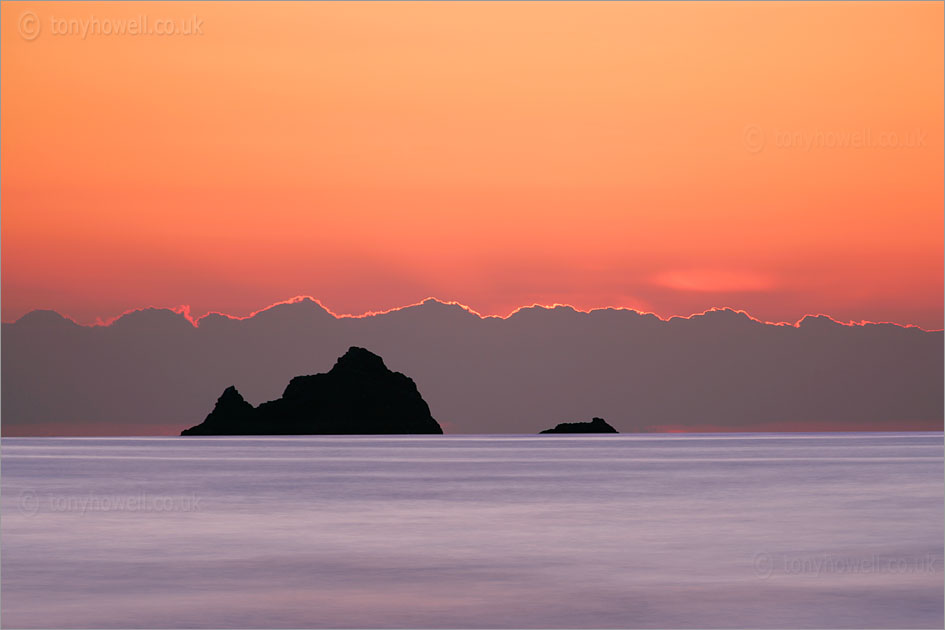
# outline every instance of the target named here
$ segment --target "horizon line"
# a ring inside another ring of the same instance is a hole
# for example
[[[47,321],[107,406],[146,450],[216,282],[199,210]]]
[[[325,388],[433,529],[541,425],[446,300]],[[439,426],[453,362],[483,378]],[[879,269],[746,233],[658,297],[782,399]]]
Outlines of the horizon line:
[[[688,431],[679,429],[660,431],[630,431],[611,434],[578,433],[570,434],[552,434],[552,437],[539,437],[548,434],[534,433],[454,433],[430,434],[245,434],[195,435],[183,436],[176,434],[55,435],[0,435],[3,440],[34,439],[39,438],[89,440],[116,439],[177,439],[186,438],[188,442],[203,439],[267,439],[285,441],[294,441],[300,438],[322,439],[326,438],[415,439],[439,439],[449,436],[476,439],[490,437],[521,437],[539,440],[584,437],[611,439],[615,437],[664,436],[707,436],[707,439],[732,439],[718,436],[747,435],[756,436],[775,436],[779,439],[813,439],[836,435],[850,436],[848,434],[914,434],[921,433],[938,434],[945,433],[945,429],[909,429],[881,430],[869,429],[840,431],[836,430],[805,430],[801,431],[789,430],[784,431],[762,430],[755,431],[722,429],[713,431]],[[811,435],[817,438],[798,437],[802,435]]]
[[[662,322],[668,322],[675,318],[688,320],[714,312],[731,312],[743,315],[750,320],[764,325],[799,328],[806,319],[826,318],[837,325],[851,327],[873,325],[891,325],[903,328],[915,328],[925,332],[943,332],[943,328],[928,329],[916,324],[904,324],[890,321],[854,320],[843,322],[825,313],[807,313],[794,322],[786,321],[766,321],[753,316],[745,310],[728,306],[717,306],[687,315],[674,314],[664,317],[654,312],[619,306],[606,306],[583,309],[570,304],[562,303],[523,305],[515,308],[506,315],[484,315],[471,307],[456,300],[443,300],[432,295],[414,303],[382,310],[370,310],[359,314],[345,313],[336,313],[313,296],[300,294],[288,299],[275,302],[243,316],[232,315],[221,311],[209,311],[197,317],[192,316],[190,305],[164,306],[149,305],[127,309],[119,314],[105,319],[98,317],[93,323],[82,323],[71,316],[54,309],[34,308],[13,321],[2,321],[4,325],[14,325],[35,312],[50,311],[78,326],[89,328],[108,327],[127,315],[148,310],[165,310],[182,316],[195,328],[199,328],[201,320],[214,315],[237,321],[247,320],[278,306],[296,304],[308,301],[314,304],[336,319],[360,319],[379,316],[424,305],[430,301],[448,306],[456,306],[480,319],[509,319],[521,311],[538,308],[549,310],[567,308],[579,313],[589,314],[598,311],[614,310],[631,312],[644,316],[652,316]]]

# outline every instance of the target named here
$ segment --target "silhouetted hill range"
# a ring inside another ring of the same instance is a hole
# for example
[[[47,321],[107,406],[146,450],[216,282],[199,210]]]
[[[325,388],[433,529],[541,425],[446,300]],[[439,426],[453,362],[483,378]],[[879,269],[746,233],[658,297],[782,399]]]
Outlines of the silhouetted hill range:
[[[413,380],[403,374],[390,371],[380,357],[363,348],[351,347],[336,363],[329,373],[295,377],[291,380],[281,398],[264,403],[255,408],[244,400],[234,386],[227,387],[203,423],[181,432],[181,435],[253,435],[370,434],[441,434],[442,430],[430,413]]]
[[[694,316],[666,320],[629,310],[609,309],[580,312],[568,307],[521,309],[507,318],[481,317],[457,305],[430,300],[414,306],[366,317],[335,317],[310,298],[275,306],[243,319],[211,314],[194,325],[184,316],[167,309],[145,309],[124,315],[108,326],[81,326],[50,311],[33,311],[14,323],[2,325],[2,427],[4,435],[83,434],[123,435],[156,434],[174,435],[225,388],[235,382],[251,404],[275,399],[294,375],[316,373],[352,346],[368,348],[384,357],[389,366],[423,383],[424,399],[447,433],[537,433],[556,417],[585,418],[592,409],[622,432],[674,430],[941,430],[943,419],[942,333],[891,324],[842,325],[826,317],[806,317],[796,325],[765,324],[736,311],[721,309]]]

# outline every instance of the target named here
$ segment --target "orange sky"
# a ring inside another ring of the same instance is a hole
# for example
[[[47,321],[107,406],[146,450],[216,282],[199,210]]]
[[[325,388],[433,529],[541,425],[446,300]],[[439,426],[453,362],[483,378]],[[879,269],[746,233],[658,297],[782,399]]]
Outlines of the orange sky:
[[[504,314],[522,304],[562,302],[584,308],[621,305],[672,316],[728,305],[769,321],[794,321],[810,311],[848,320],[894,321],[943,328],[943,4],[477,3],[372,4],[75,4],[6,2],[2,6],[2,318],[8,322],[35,308],[52,308],[87,323],[142,305],[190,305],[194,314],[217,310],[240,315],[298,294],[314,295],[338,314],[385,309],[431,296],[463,302],[485,314]],[[202,33],[171,35],[81,33],[82,27],[120,29],[142,18]]]

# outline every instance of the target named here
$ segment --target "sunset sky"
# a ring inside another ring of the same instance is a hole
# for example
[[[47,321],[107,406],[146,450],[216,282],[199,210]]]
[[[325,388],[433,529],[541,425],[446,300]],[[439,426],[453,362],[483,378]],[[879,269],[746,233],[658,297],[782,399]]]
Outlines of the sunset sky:
[[[582,309],[619,305],[670,317],[728,305],[768,321],[795,321],[807,313],[826,313],[841,321],[890,321],[941,329],[943,314],[943,4],[643,3],[76,4],[7,2],[2,4],[2,320],[11,322],[34,308],[50,308],[89,324],[147,304],[242,315],[297,295],[312,295],[336,313],[360,313],[414,303],[428,296],[461,302],[482,313],[504,315],[521,305],[566,303]],[[172,26],[174,35],[113,32],[146,19],[147,28]]]

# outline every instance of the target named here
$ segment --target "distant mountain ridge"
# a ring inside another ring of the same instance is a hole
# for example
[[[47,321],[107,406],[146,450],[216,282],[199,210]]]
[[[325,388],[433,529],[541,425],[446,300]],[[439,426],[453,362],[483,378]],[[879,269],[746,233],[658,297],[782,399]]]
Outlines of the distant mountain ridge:
[[[445,301],[430,297],[414,304],[358,314],[336,314],[311,296],[298,296],[289,300],[277,302],[245,316],[238,316],[215,311],[211,311],[193,318],[186,306],[176,308],[148,306],[128,310],[114,317],[87,324],[81,323],[52,309],[36,309],[25,314],[13,322],[2,322],[6,324],[18,324],[38,320],[44,320],[50,322],[62,320],[77,326],[90,327],[108,327],[125,318],[136,319],[154,314],[158,316],[179,317],[197,328],[204,322],[237,322],[263,317],[268,317],[268,313],[276,314],[296,305],[309,308],[319,316],[337,319],[359,319],[380,316],[421,307],[434,305],[465,312],[481,319],[507,319],[525,311],[546,311],[559,309],[588,314],[599,311],[611,311],[631,313],[664,321],[709,317],[716,313],[734,313],[756,322],[768,325],[798,327],[805,323],[818,321],[846,326],[889,325],[904,328],[915,328],[929,332],[942,332],[942,329],[925,329],[918,325],[879,321],[843,322],[825,314],[807,314],[794,322],[784,321],[774,322],[757,319],[744,310],[727,307],[717,307],[686,316],[676,315],[664,318],[648,312],[626,307],[601,307],[584,310],[565,304],[544,305],[540,304],[519,307],[506,316],[494,315],[483,315],[457,301]]]
[[[506,318],[482,317],[456,304],[432,300],[374,315],[338,318],[311,299],[276,305],[243,319],[216,314],[201,317],[195,327],[185,314],[168,309],[144,309],[125,314],[107,326],[80,326],[52,311],[35,311],[3,327],[2,435],[175,434],[227,386],[237,382],[248,401],[273,400],[292,376],[316,372],[351,346],[370,348],[385,358],[390,366],[423,382],[424,397],[447,433],[536,433],[560,417],[587,417],[592,412],[607,418],[620,432],[675,430],[940,430],[942,426],[942,332],[888,324],[846,325],[824,317],[806,317],[795,325],[766,324],[729,308],[668,320],[630,310],[602,309],[584,312],[568,307],[524,307]]]

